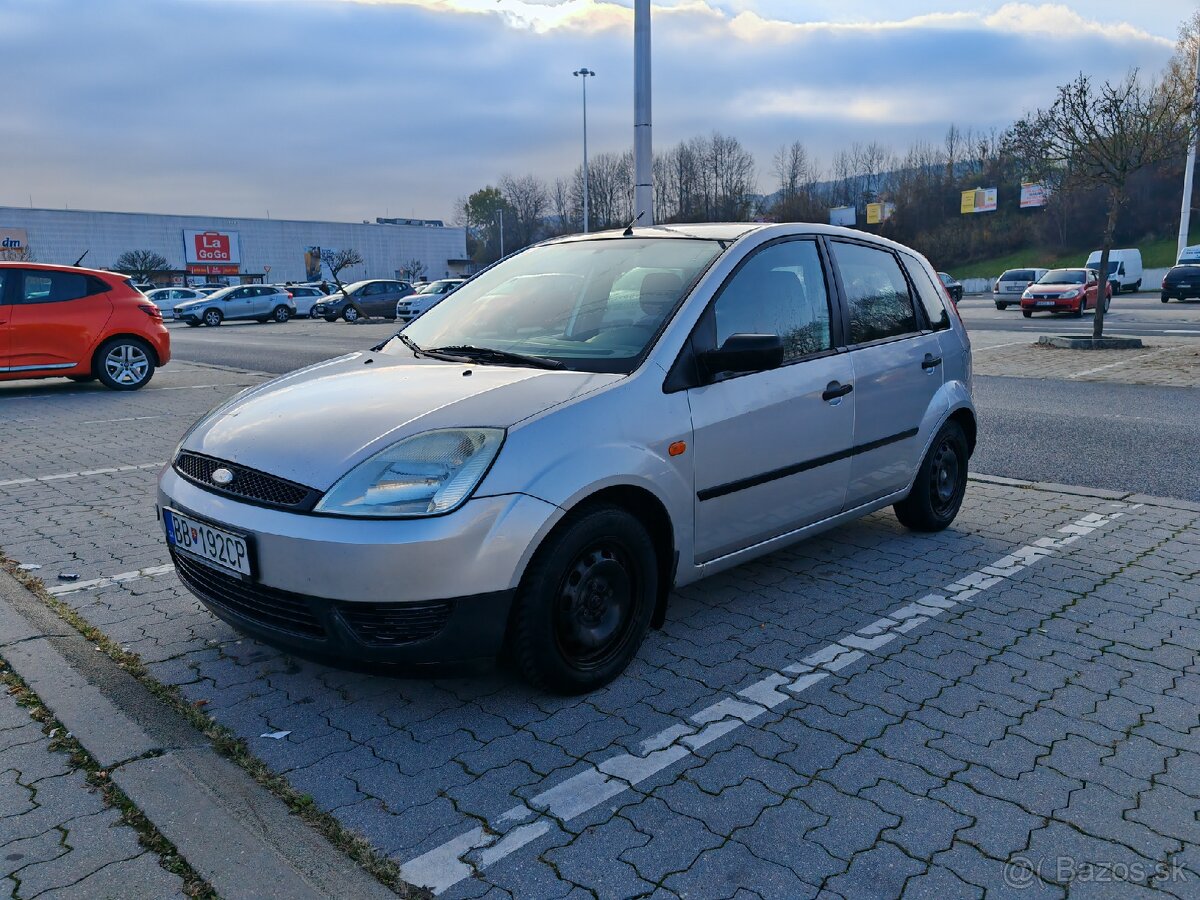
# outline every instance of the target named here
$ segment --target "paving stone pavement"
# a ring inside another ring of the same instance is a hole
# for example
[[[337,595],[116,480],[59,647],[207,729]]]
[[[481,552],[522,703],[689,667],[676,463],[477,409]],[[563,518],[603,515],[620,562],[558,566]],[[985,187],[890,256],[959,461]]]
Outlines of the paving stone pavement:
[[[106,805],[101,794],[87,783],[84,772],[74,767],[66,751],[51,748],[51,738],[0,683],[0,890],[13,898],[158,898],[183,897],[183,880],[160,867],[157,855],[141,846],[136,831],[119,821],[119,811]]]
[[[1200,895],[1200,662],[1200,510],[974,481],[955,527],[934,536],[909,533],[886,511],[676,592],[663,630],[653,633],[625,676],[582,699],[541,696],[503,670],[461,677],[393,678],[314,665],[245,638],[209,614],[168,573],[81,585],[167,562],[153,507],[153,468],[3,485],[7,481],[164,460],[190,421],[235,387],[154,392],[154,385],[128,399],[67,388],[59,394],[0,387],[5,458],[0,464],[0,546],[11,559],[43,566],[36,573],[83,617],[144,659],[152,672],[241,736],[273,770],[447,897],[687,896],[692,897],[1085,896]],[[179,385],[222,382],[212,371],[179,367]],[[81,576],[76,586],[56,579],[64,570]]]

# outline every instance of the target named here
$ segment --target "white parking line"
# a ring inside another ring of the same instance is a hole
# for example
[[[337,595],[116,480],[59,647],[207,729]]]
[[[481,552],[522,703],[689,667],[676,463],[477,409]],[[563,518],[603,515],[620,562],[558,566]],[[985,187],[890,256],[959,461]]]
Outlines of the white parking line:
[[[147,577],[153,577],[173,572],[175,567],[171,564],[147,567],[134,571],[86,581],[54,585],[47,588],[48,593],[59,596],[105,587]]]
[[[400,866],[403,879],[439,894],[508,855],[549,830],[552,821],[567,822],[641,782],[707,744],[743,726],[904,634],[1024,570],[1029,566],[1125,514],[1119,511],[1106,514],[1092,513],[1057,530],[1057,536],[1043,537],[946,586],[948,596],[934,593],[904,605],[872,623],[739,691],[736,697],[723,698],[640,743],[641,755],[621,753],[581,772],[505,812],[486,828],[474,827]],[[1108,509],[1125,509],[1125,503],[1110,503]],[[498,829],[522,822],[501,835]]]
[[[1077,378],[1092,374],[1115,367],[1127,364],[1144,359],[1180,350],[1180,347],[1170,347],[1132,357],[1084,371],[1071,374],[1067,378]]]
[[[86,470],[35,477],[29,477],[0,481],[0,488],[34,483],[58,481],[86,477],[149,469],[161,468],[166,462],[154,462],[143,464]]]
[[[1033,343],[1027,340],[1025,341],[1015,341],[1003,343],[995,345],[978,347],[973,347],[971,352],[975,353],[1023,344],[1026,345],[1030,345]]]
[[[1166,329],[1161,332],[1164,334],[1175,334],[1196,335],[1200,335],[1200,330],[1176,329]]]

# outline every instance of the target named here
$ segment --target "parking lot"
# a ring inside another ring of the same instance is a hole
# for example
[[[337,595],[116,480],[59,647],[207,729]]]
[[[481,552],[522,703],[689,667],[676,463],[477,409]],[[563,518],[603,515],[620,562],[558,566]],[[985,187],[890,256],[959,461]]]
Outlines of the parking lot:
[[[176,581],[154,513],[154,479],[187,424],[287,356],[289,368],[337,352],[336,343],[387,335],[388,325],[293,324],[173,330],[177,357],[145,390],[125,395],[59,381],[0,385],[6,456],[0,464],[0,547],[12,563],[36,567],[46,589],[239,737],[275,772],[399,864],[405,880],[448,896],[983,896],[1135,895],[1139,889],[1194,897],[1200,880],[1199,713],[1200,505],[1115,489],[1078,489],[984,476],[973,482],[954,527],[933,537],[906,532],[887,511],[681,590],[630,670],[609,687],[580,699],[535,693],[504,668],[400,677],[330,668],[283,655],[215,619]],[[200,364],[205,346],[238,358]]]

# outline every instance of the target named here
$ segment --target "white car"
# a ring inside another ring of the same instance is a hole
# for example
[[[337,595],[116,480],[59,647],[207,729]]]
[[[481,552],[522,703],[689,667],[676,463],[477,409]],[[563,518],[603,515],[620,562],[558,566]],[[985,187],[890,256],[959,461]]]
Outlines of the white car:
[[[1023,268],[1006,270],[995,282],[993,288],[994,300],[996,309],[1003,310],[1010,305],[1019,306],[1022,295],[1026,289],[1038,281],[1048,270],[1044,268]]]
[[[321,291],[319,287],[304,285],[276,285],[283,290],[291,294],[295,304],[297,317],[318,318],[313,309],[316,303],[328,295]]]
[[[396,321],[405,323],[410,322],[434,306],[466,281],[466,279],[442,279],[422,285],[417,286],[416,292],[397,301],[396,312]]]
[[[160,310],[164,318],[174,318],[174,306],[191,300],[200,299],[206,295],[197,289],[178,287],[160,288],[150,290],[144,293]]]

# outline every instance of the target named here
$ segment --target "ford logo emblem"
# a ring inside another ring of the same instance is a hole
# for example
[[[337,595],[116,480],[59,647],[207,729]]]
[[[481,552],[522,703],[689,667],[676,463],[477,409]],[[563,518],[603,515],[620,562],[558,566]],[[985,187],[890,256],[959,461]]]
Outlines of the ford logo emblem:
[[[226,468],[222,467],[212,471],[211,479],[216,485],[226,486],[232,483],[234,479],[234,473]]]

